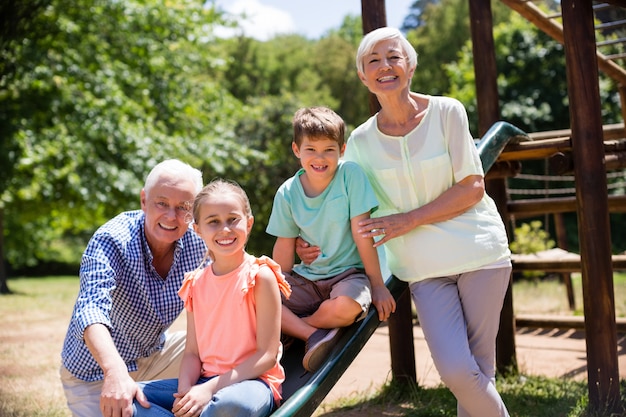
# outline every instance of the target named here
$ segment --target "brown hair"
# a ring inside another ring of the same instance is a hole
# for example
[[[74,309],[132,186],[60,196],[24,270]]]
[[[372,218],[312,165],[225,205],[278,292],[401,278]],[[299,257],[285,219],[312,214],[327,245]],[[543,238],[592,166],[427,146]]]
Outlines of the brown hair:
[[[335,140],[341,148],[345,142],[345,124],[343,120],[339,115],[329,108],[319,106],[298,109],[295,114],[293,120],[293,141],[299,148],[305,136],[313,140],[317,138]]]
[[[213,180],[205,186],[197,195],[194,201],[192,210],[194,222],[199,225],[200,217],[200,210],[202,205],[214,195],[219,195],[228,193],[233,194],[240,199],[244,213],[248,218],[252,217],[252,211],[248,196],[241,186],[234,181],[217,178]],[[213,259],[213,255],[209,249],[204,258],[198,267],[199,270],[206,262],[208,258]]]
[[[228,193],[235,194],[241,201],[243,210],[247,217],[252,217],[252,212],[249,200],[246,193],[239,184],[234,181],[217,178],[213,180],[205,186],[197,195],[194,201],[192,210],[194,222],[199,223],[200,209],[205,200],[216,194],[221,194]]]

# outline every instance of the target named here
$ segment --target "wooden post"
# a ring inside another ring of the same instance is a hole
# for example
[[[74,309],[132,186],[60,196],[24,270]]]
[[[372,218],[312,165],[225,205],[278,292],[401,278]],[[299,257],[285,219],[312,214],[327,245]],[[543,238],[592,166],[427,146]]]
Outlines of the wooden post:
[[[598,72],[592,4],[590,0],[563,0],[561,1],[572,136],[572,146],[577,197],[577,209],[582,269],[582,280],[586,336],[589,402],[592,408],[610,413],[618,411],[620,400],[614,296],[606,172],[604,162],[603,134],[598,79]]]
[[[364,35],[378,28],[387,26],[386,17],[385,0],[361,0],[362,20],[362,29]],[[380,110],[380,105],[375,95],[369,92],[369,108],[372,115]]]
[[[567,239],[567,234],[563,213],[554,213],[553,215],[556,237],[557,247],[565,250],[569,250]],[[560,272],[561,280],[566,288],[568,303],[570,310],[575,311],[575,296],[570,272]]]
[[[474,61],[475,80],[479,119],[479,132],[481,136],[500,118],[499,109],[499,100],[497,88],[497,72],[493,34],[493,21],[490,0],[469,0],[470,6],[470,19],[473,51],[473,55],[481,58]],[[502,373],[517,372],[517,366],[515,344],[515,323],[513,311],[512,283],[510,283],[505,298],[500,319],[500,327],[497,339],[496,353],[498,371]],[[506,191],[506,183],[504,178],[486,180],[486,191],[494,200],[501,216],[507,228],[507,232],[510,238],[509,216],[507,209],[508,197]]]
[[[396,312],[389,317],[389,330],[391,361],[393,379],[399,382],[416,383],[417,379],[416,372],[415,349],[414,344],[411,299],[408,287],[397,300]],[[366,34],[376,29],[387,25],[386,20],[385,0],[361,0],[363,33]],[[369,100],[370,111],[373,115],[381,108],[375,95],[369,93]]]

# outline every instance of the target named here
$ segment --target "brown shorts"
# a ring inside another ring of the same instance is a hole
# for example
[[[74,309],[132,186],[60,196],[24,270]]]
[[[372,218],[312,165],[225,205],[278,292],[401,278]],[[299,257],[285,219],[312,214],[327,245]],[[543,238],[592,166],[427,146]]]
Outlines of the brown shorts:
[[[319,307],[323,301],[341,296],[346,296],[354,300],[361,306],[363,313],[357,319],[357,321],[364,318],[372,301],[371,288],[369,279],[362,269],[351,268],[336,276],[329,278],[320,280],[312,281],[294,272],[284,273],[286,279],[291,286],[292,293],[288,300],[283,296],[283,304],[298,316],[303,317],[313,314]]]

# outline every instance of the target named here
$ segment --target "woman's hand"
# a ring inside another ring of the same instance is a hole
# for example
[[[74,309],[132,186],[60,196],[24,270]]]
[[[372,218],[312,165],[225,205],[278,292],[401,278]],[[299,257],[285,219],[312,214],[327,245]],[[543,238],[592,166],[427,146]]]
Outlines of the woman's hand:
[[[406,213],[401,213],[377,218],[371,218],[363,220],[358,223],[359,227],[358,232],[364,237],[368,238],[372,237],[375,238],[382,237],[374,243],[374,247],[377,247],[396,237],[403,235],[411,231],[413,227],[410,223],[410,216]]]

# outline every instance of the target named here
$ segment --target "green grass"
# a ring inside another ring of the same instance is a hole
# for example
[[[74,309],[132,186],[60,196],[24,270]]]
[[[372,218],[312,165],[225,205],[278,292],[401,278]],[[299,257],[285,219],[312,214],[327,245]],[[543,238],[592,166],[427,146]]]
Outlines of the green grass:
[[[572,273],[571,278],[575,301],[575,310],[571,311],[569,307],[566,288],[554,275],[542,280],[515,280],[513,292],[515,314],[566,314],[583,316],[582,278],[580,273]],[[626,317],[626,273],[616,272],[614,276],[614,293],[616,317]]]
[[[498,389],[512,417],[616,417],[624,414],[611,414],[603,411],[591,412],[587,410],[587,383],[540,377],[511,376],[498,379]],[[429,417],[456,417],[456,400],[447,388],[441,387],[424,389],[417,386],[410,386],[391,383],[384,386],[375,396],[365,399],[354,398],[350,401],[342,401],[324,406],[324,413],[315,415],[327,417],[352,416],[378,416]],[[622,402],[625,403],[626,383],[621,382]]]
[[[73,277],[11,279],[8,284],[14,294],[0,296],[0,417],[69,417],[58,375],[61,347],[78,288],[78,279]],[[587,411],[587,383],[568,380],[537,377],[512,376],[498,379],[498,388],[513,417],[606,417],[601,412],[593,414]],[[445,387],[429,388],[392,384],[381,387],[373,396],[347,398],[324,404],[316,411],[316,416],[400,416],[421,417],[456,416],[455,399]],[[515,282],[513,292],[516,313],[529,312],[536,314],[574,314],[568,309],[565,287],[554,280],[531,282]],[[622,317],[626,316],[626,274],[615,274],[615,294],[616,314]],[[578,308],[582,309],[582,293],[580,276],[575,274],[573,278]],[[621,382],[622,399],[626,390],[626,384]]]

